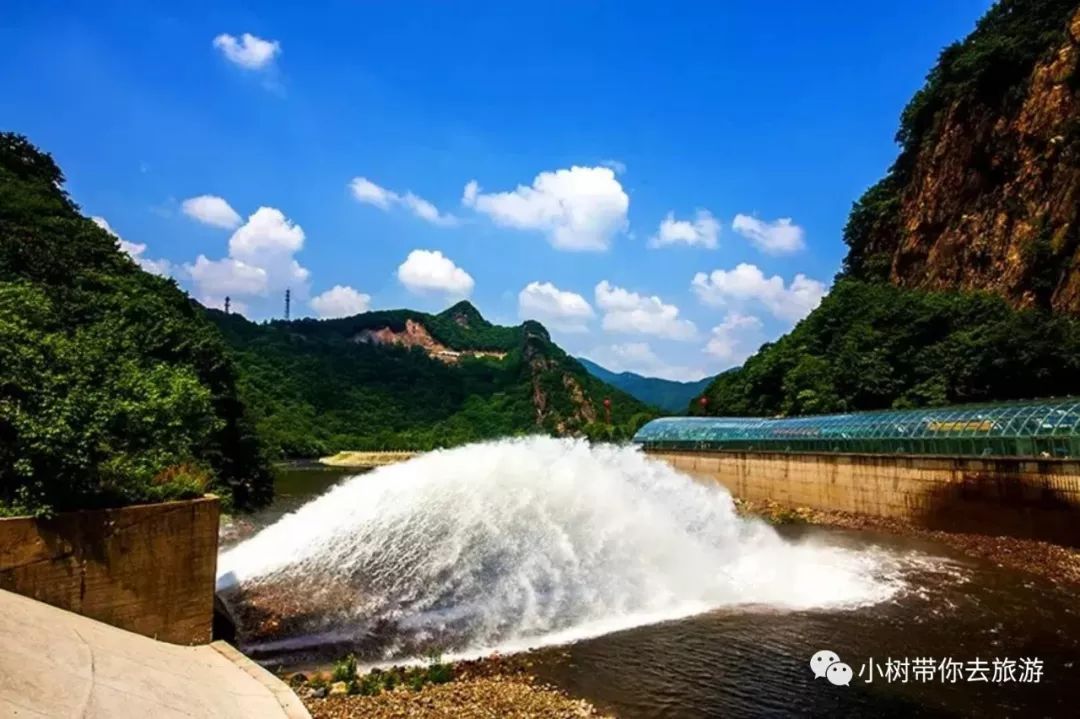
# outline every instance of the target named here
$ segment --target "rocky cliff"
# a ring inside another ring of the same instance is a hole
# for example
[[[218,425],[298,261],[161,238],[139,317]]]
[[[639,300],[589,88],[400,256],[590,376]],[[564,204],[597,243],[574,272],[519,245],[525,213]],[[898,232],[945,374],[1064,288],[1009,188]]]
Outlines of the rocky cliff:
[[[1080,44],[1080,5],[1074,0],[1003,0],[991,9],[968,38],[945,49],[926,83],[905,110],[898,135],[902,153],[888,175],[856,203],[844,235],[850,247],[844,273],[855,278],[923,289],[978,289],[995,291],[1019,307],[1035,306],[1080,313]]]
[[[968,37],[944,49],[924,85],[903,110],[897,137],[901,152],[885,176],[855,202],[843,234],[849,250],[839,277],[822,304],[785,336],[763,347],[741,367],[721,374],[705,391],[707,406],[690,405],[689,412],[722,415],[790,415],[994,401],[1080,394],[1080,83],[1080,3],[1076,0],[1001,0],[990,8]]]

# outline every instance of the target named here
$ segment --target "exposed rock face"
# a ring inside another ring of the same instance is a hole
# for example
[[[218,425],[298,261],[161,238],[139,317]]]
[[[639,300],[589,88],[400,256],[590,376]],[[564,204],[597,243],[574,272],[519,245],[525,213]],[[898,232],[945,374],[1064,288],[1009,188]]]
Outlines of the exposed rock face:
[[[1003,114],[971,101],[956,101],[941,112],[931,140],[920,147],[900,193],[896,224],[888,223],[869,237],[861,251],[891,258],[888,280],[902,286],[932,289],[980,289],[998,292],[1019,306],[1045,306],[1059,311],[1080,312],[1080,65],[1080,9],[1072,17],[1059,47],[1048,49],[1021,90],[1024,96]]]
[[[364,330],[355,337],[353,341],[381,345],[394,345],[406,347],[419,347],[425,350],[430,357],[452,364],[458,362],[462,356],[479,357],[489,357],[501,359],[507,356],[505,352],[481,350],[453,350],[434,339],[424,325],[411,319],[406,320],[404,332],[397,332],[388,327],[375,330]]]
[[[405,323],[405,329],[401,332],[395,332],[392,328],[386,327],[376,330],[364,330],[355,337],[355,341],[380,345],[395,345],[407,347],[420,347],[426,350],[429,355],[442,351],[448,351],[446,347],[434,339],[423,325],[409,318]]]

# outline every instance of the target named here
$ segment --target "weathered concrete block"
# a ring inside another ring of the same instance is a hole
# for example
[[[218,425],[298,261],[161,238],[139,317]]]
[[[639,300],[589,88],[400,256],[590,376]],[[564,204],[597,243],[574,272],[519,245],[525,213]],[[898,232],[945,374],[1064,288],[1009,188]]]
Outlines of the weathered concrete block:
[[[0,519],[0,587],[146,636],[178,644],[200,644],[210,642],[218,544],[219,499],[211,496],[192,500],[103,510],[62,513],[48,520],[23,517]]]

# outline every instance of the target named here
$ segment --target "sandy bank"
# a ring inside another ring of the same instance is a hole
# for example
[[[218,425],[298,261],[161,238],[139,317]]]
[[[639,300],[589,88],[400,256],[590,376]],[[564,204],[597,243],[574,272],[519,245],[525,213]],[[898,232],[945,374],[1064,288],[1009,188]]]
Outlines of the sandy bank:
[[[371,468],[406,461],[416,456],[417,452],[395,451],[377,452],[343,451],[334,455],[320,458],[318,461],[322,464],[335,467],[360,468]]]

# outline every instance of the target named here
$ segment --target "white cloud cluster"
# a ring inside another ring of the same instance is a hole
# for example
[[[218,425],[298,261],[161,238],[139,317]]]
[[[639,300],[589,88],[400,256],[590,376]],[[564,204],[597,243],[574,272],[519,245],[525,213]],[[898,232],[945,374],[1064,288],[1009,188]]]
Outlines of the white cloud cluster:
[[[143,256],[148,246],[144,243],[135,243],[127,241],[118,235],[104,218],[99,216],[95,216],[91,218],[94,223],[117,239],[119,248],[131,257],[141,268],[150,273],[162,276],[168,276],[172,268],[171,263],[163,259],[153,259]]]
[[[657,377],[677,381],[692,381],[700,379],[707,374],[703,369],[682,366],[666,362],[654,352],[647,342],[629,342],[598,347],[583,353],[586,358],[614,372],[630,371],[648,377]]]
[[[213,43],[214,47],[220,50],[227,59],[237,65],[249,70],[258,70],[266,68],[282,50],[279,41],[268,41],[249,33],[243,33],[239,40],[231,34],[223,33],[214,38]]]
[[[571,332],[587,332],[587,323],[594,315],[593,309],[581,294],[561,290],[549,282],[540,283],[533,281],[521,290],[518,296],[519,316],[523,319],[535,319],[551,328]]]
[[[719,221],[706,209],[698,209],[693,220],[676,220],[673,212],[669,212],[660,224],[658,232],[649,240],[649,246],[655,248],[677,245],[699,246],[714,250],[718,245],[718,239],[721,229]]]
[[[266,295],[268,286],[268,273],[262,268],[231,258],[225,258],[218,260],[211,260],[200,254],[196,259],[194,264],[189,264],[184,267],[195,283],[201,296],[219,298],[234,295]]]
[[[720,324],[712,328],[710,338],[705,348],[706,352],[721,360],[724,364],[723,369],[740,364],[760,346],[763,340],[763,324],[758,317],[734,311],[727,313]]]
[[[293,223],[277,208],[261,207],[229,237],[228,256],[219,260],[211,260],[200,254],[193,264],[185,264],[185,269],[194,283],[200,298],[209,302],[228,295],[264,296],[290,288],[297,299],[306,296],[309,271],[298,263],[293,255],[303,248],[305,234],[301,226]]]
[[[573,251],[601,251],[609,248],[616,234],[627,230],[629,198],[610,167],[574,167],[539,173],[530,186],[519,185],[513,192],[483,193],[475,180],[466,184],[462,200],[464,204],[487,216],[499,226],[544,232],[554,248]]]
[[[370,307],[370,295],[361,293],[350,286],[336,285],[334,287],[311,299],[310,304],[320,318],[326,319],[352,316],[367,311]]]
[[[216,227],[227,229],[234,229],[241,224],[242,218],[223,198],[212,195],[202,195],[184,200],[181,207],[183,213],[199,222]]]
[[[450,298],[463,298],[471,294],[475,284],[473,278],[439,251],[413,250],[399,267],[397,273],[399,281],[410,291],[421,294],[430,293],[441,293]]]
[[[827,287],[819,281],[811,279],[800,273],[786,287],[783,279],[778,275],[767,278],[755,264],[741,263],[731,270],[716,270],[710,273],[697,273],[692,281],[691,288],[703,303],[713,306],[724,307],[734,303],[753,301],[760,302],[776,317],[792,322],[802,319],[819,304],[827,292]]]
[[[803,228],[793,223],[791,218],[781,218],[772,222],[763,221],[749,215],[737,214],[732,223],[732,229],[737,233],[746,238],[760,250],[768,254],[777,255],[793,253],[802,250],[805,246]]]
[[[418,217],[432,224],[442,226],[452,226],[459,223],[459,219],[454,215],[440,212],[435,205],[410,191],[400,194],[382,187],[366,178],[362,177],[356,177],[350,183],[350,188],[355,199],[359,202],[372,205],[384,210],[389,210],[392,206],[399,205],[404,207]]]
[[[646,297],[610,284],[606,279],[595,286],[595,300],[597,305],[604,313],[602,325],[605,330],[616,332],[644,334],[675,340],[691,341],[697,337],[697,329],[693,322],[679,318],[679,308],[673,305],[666,304],[657,296]]]

